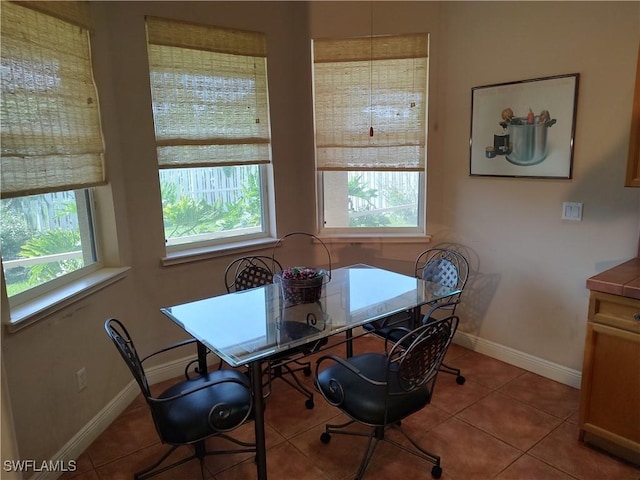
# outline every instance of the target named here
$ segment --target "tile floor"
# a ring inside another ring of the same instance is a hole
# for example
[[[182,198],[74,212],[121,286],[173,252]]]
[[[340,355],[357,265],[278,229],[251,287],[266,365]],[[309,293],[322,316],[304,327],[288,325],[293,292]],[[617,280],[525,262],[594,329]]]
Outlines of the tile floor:
[[[578,442],[577,414],[579,394],[577,390],[452,344],[445,361],[462,369],[467,381],[463,386],[456,385],[453,375],[439,374],[432,404],[403,422],[403,426],[426,448],[442,457],[443,479],[466,480],[615,480],[640,480],[640,468]],[[314,410],[304,409],[304,398],[283,382],[275,381],[273,394],[268,399],[265,413],[269,478],[275,480],[345,480],[353,478],[363,452],[365,438],[334,435],[328,446],[319,441],[325,422],[338,420],[341,414],[318,395]],[[146,405],[140,396],[120,416],[87,450],[78,460],[78,471],[62,475],[62,480],[131,480],[133,473],[154,462],[166,448],[159,441]],[[379,445],[365,476],[365,480],[408,479],[431,479],[431,465],[384,442]],[[206,458],[208,480],[246,480],[256,477],[255,464],[250,453]],[[154,478],[161,480],[187,480],[200,478],[199,462],[193,461]],[[382,342],[374,336],[357,338],[354,348],[355,353],[382,349]],[[236,430],[236,436],[251,441],[253,434],[253,423]],[[337,353],[344,354],[344,346],[337,346]]]

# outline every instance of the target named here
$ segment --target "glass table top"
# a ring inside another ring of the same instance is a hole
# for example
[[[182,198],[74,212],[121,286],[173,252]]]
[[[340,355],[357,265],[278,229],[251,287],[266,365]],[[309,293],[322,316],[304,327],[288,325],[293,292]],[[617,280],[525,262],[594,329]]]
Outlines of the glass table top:
[[[277,354],[298,346],[308,344],[381,318],[444,298],[460,292],[441,285],[375,267],[359,264],[333,270],[323,286],[319,298],[311,303],[294,303],[285,297],[286,290],[275,284],[203,299],[160,309],[164,314],[232,366],[236,367]]]

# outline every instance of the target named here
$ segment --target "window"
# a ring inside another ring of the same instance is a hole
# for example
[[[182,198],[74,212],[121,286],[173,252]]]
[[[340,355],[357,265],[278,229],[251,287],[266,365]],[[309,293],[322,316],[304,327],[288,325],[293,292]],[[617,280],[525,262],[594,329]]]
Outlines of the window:
[[[2,124],[0,161],[1,165],[0,242],[7,293],[13,306],[98,268],[98,261],[91,208],[91,187],[104,183],[103,162],[104,149],[100,123],[97,93],[92,72],[88,24],[88,5],[83,2],[36,2],[32,5],[3,2],[1,25],[1,103]]]
[[[428,46],[428,34],[408,35],[342,39],[317,39],[313,41],[315,139],[318,180],[320,231],[326,233],[425,234],[425,189]]]
[[[263,33],[230,30],[147,17],[149,66],[166,245],[168,252],[253,239],[269,236],[272,211],[269,193],[271,182],[271,157],[269,111],[267,88],[266,40]]]

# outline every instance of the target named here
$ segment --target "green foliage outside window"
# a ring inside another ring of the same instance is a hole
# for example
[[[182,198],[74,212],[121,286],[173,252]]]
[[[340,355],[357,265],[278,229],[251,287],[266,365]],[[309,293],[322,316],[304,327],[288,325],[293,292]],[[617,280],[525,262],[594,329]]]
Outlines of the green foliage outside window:
[[[235,200],[224,202],[218,200],[212,203],[208,203],[203,199],[196,199],[193,195],[186,193],[180,193],[180,187],[174,183],[161,181],[161,188],[165,234],[167,238],[175,238],[204,233],[221,232],[243,228],[261,226],[262,210],[259,177],[258,173],[249,173],[246,181],[242,184],[241,189]]]
[[[248,227],[260,226],[262,217],[262,206],[261,202],[259,178],[257,174],[250,173],[248,177],[248,181],[242,186],[241,193],[236,201],[227,203],[223,217],[217,222],[217,226],[222,230],[231,230]]]
[[[377,189],[371,188],[363,181],[362,176],[353,176],[348,179],[348,206],[350,214],[349,227],[387,227],[410,226],[415,225],[417,214],[416,207],[401,209],[389,212],[379,212],[374,202],[382,192],[388,204],[392,207],[415,203],[416,191],[401,190],[390,184]],[[362,202],[354,202],[359,198]],[[368,214],[362,213],[372,211]]]
[[[80,235],[79,231],[67,229],[55,229],[37,235],[31,239],[21,248],[20,255],[25,258],[33,258],[82,250]],[[29,268],[29,281],[35,285],[40,284],[76,270],[84,266],[83,258],[71,258],[68,259],[45,263],[41,263],[34,265]]]
[[[24,215],[10,208],[3,203],[0,208],[0,247],[3,259],[8,260],[18,259],[21,248],[32,235]]]
[[[36,225],[31,225],[33,221],[31,209],[33,205],[18,199],[3,200],[0,211],[0,245],[4,262],[21,259],[42,257],[52,255],[63,254],[82,250],[80,234],[78,229],[51,228],[44,231],[39,231]],[[35,264],[27,267],[20,266],[4,270],[8,297],[47,282],[84,266],[83,258],[79,257]],[[74,202],[64,202],[56,211],[54,217],[59,219],[66,216],[77,216],[77,209]]]

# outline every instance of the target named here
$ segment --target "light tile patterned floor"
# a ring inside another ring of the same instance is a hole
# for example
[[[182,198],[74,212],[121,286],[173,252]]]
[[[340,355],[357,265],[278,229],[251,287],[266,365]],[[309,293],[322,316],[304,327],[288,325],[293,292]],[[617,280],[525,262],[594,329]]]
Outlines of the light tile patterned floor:
[[[432,404],[403,422],[403,427],[425,447],[442,457],[443,479],[464,480],[640,480],[640,468],[578,442],[577,413],[579,394],[577,390],[452,344],[446,362],[462,369],[467,381],[463,386],[457,385],[452,375],[439,374]],[[272,396],[268,398],[266,412],[267,461],[269,478],[275,480],[345,480],[353,478],[363,452],[365,438],[334,435],[329,445],[321,444],[319,437],[326,422],[339,423],[342,414],[317,395],[314,410],[306,410],[302,396],[283,382],[274,382]],[[167,448],[160,444],[146,405],[139,397],[89,448],[78,460],[78,471],[61,476],[62,480],[130,480],[134,472],[152,463]],[[377,450],[364,478],[369,480],[430,479],[431,465],[383,442]],[[252,455],[240,455],[208,457],[206,462],[208,478],[216,480],[245,480],[257,477]],[[156,477],[160,480],[196,480],[200,478],[198,462],[194,461]],[[355,353],[382,349],[382,342],[374,336],[356,339]],[[241,439],[252,440],[254,424],[247,424],[236,432]],[[344,346],[338,346],[335,353],[344,354]],[[311,378],[303,380],[311,386]]]

